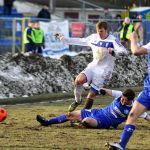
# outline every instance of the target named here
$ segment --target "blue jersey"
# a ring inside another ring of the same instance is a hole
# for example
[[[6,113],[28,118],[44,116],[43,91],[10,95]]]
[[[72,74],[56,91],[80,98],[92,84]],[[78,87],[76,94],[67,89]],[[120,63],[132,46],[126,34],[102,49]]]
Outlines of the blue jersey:
[[[122,105],[120,101],[121,99],[121,97],[117,98],[108,106],[102,109],[103,114],[105,115],[109,124],[114,127],[117,127],[118,125],[126,120],[129,113],[132,107],[133,106]]]
[[[112,90],[112,96],[116,98],[114,100],[111,104],[104,108],[97,109],[85,110],[81,110],[81,118],[83,119],[87,117],[91,117],[97,120],[98,126],[98,128],[110,128],[110,126],[114,127],[115,128],[121,123],[125,121],[126,120],[129,113],[132,107],[132,105],[128,106],[129,105],[122,105],[120,101],[121,99],[122,93],[123,92],[119,91]]]
[[[110,128],[111,126],[115,128],[120,124],[126,120],[129,113],[132,107],[132,105],[122,105],[120,101],[121,101],[122,93],[121,91],[112,90],[112,95],[115,99],[114,100],[111,104],[104,108],[94,109],[82,109],[81,112],[81,119],[87,118],[87,117],[95,119],[97,122],[97,128]],[[147,114],[146,112],[139,117],[144,118],[146,118]]]

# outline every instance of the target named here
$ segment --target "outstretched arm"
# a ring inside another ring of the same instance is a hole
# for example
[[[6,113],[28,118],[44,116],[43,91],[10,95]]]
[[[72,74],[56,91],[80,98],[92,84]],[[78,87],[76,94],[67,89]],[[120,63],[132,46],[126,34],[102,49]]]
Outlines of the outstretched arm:
[[[148,54],[148,52],[147,48],[143,47],[144,46],[140,47],[138,46],[137,41],[138,37],[135,31],[131,34],[130,38],[131,44],[131,50],[133,54],[137,56],[141,55]]]
[[[112,90],[104,88],[102,88],[101,90],[100,88],[100,93],[101,95],[105,95],[112,96]]]
[[[122,92],[120,91],[114,90],[103,88],[100,90],[100,94],[105,95],[106,95],[116,98],[121,96],[122,94]]]
[[[67,44],[72,45],[77,45],[84,46],[88,46],[88,37],[86,38],[67,38],[60,34],[61,33],[56,33],[55,36],[56,38]]]

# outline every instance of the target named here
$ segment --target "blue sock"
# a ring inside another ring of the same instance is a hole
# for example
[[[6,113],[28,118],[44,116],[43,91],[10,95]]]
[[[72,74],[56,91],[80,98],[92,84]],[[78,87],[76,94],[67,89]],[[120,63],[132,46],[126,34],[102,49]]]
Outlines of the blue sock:
[[[127,124],[127,126],[126,124],[122,133],[121,138],[119,143],[124,150],[127,144],[135,129],[135,126],[130,124]]]
[[[57,124],[62,123],[68,121],[67,116],[64,114],[61,115],[53,118],[52,117],[49,121],[48,119],[48,123],[49,125],[53,124]]]

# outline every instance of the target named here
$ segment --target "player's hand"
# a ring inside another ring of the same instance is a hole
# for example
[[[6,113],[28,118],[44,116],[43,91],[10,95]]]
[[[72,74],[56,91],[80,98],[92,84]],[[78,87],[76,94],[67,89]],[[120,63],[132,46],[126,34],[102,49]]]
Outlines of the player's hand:
[[[55,36],[58,40],[59,39],[63,36],[59,33],[56,33]]]
[[[115,53],[113,48],[108,48],[108,50],[109,54],[115,57]]]
[[[102,95],[106,95],[106,91],[104,89],[100,89],[99,93]]]

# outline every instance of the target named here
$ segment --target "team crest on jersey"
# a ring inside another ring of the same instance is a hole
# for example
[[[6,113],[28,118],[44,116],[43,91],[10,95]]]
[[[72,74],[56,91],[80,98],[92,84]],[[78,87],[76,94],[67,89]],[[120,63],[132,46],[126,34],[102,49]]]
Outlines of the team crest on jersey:
[[[124,110],[124,114],[128,114],[129,112],[129,110]]]

